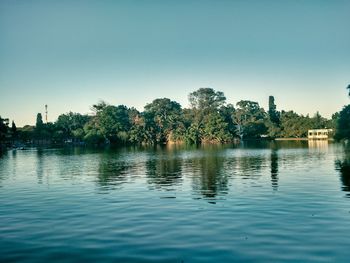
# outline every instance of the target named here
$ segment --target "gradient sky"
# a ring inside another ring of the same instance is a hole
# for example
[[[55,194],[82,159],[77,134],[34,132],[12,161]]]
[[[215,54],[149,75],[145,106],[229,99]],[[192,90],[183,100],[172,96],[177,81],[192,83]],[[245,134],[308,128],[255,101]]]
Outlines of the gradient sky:
[[[318,111],[327,118],[350,102],[345,89],[350,82],[350,0],[266,1],[261,0],[235,1],[214,0],[154,1],[102,1],[47,0],[33,1],[0,0],[0,115],[15,120],[17,126],[35,123],[36,113],[43,112],[45,103],[49,108],[49,121],[55,121],[58,115],[70,111],[89,114],[91,105],[102,99],[112,104],[125,104],[142,110],[144,105],[156,98],[167,97],[177,101],[184,107],[188,106],[188,94],[201,87],[210,87],[224,92],[228,102],[234,104],[242,99],[255,100],[266,109],[269,95],[274,95],[278,109],[293,110],[302,114],[313,114]]]

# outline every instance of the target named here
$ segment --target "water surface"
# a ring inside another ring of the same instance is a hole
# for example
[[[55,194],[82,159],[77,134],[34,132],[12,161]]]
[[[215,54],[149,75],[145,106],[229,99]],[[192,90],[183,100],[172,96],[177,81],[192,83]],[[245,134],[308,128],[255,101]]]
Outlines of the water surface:
[[[80,148],[58,149],[35,149],[11,151],[0,157],[0,261],[43,262],[234,262],[348,262],[350,241],[350,151],[342,145],[323,142],[268,142],[262,143],[248,143],[236,146],[129,148],[102,150],[92,150]]]

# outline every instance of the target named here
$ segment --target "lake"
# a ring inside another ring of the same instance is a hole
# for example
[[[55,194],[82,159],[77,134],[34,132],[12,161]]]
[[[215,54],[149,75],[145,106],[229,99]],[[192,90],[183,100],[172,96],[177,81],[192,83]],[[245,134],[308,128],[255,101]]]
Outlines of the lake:
[[[321,141],[315,142],[297,141],[293,142],[249,142],[238,145],[187,147],[155,147],[108,149],[103,150],[78,148],[11,150],[0,157],[0,262],[204,262],[348,262],[350,254],[350,151],[345,146]]]

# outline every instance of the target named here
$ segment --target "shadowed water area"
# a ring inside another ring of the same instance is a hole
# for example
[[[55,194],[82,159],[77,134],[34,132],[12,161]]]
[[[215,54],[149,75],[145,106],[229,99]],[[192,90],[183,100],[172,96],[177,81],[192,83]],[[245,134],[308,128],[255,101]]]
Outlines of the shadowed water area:
[[[350,150],[342,144],[306,142],[275,142],[247,143],[239,145],[188,147],[127,148],[103,150],[92,150],[80,148],[60,149],[35,149],[10,151],[0,157],[0,262],[45,262],[246,262],[348,262],[350,241]]]

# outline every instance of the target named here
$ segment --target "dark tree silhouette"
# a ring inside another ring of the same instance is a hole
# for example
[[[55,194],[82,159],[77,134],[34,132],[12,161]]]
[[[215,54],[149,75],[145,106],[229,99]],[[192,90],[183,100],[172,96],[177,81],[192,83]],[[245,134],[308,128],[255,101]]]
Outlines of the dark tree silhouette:
[[[12,139],[17,139],[18,132],[17,129],[16,125],[14,121],[12,121],[11,130]]]
[[[0,118],[0,146],[1,144],[1,143],[5,141],[8,130],[9,126],[8,128],[9,121],[6,117],[6,119],[1,118],[1,115]]]
[[[339,116],[337,120],[337,127],[335,137],[335,139],[339,140],[346,139],[350,139],[350,105],[348,105],[343,108],[343,109],[339,114]]]
[[[280,115],[278,111],[276,109],[275,101],[274,96],[269,96],[269,107],[268,114],[271,121],[273,123],[278,126],[280,125]]]

